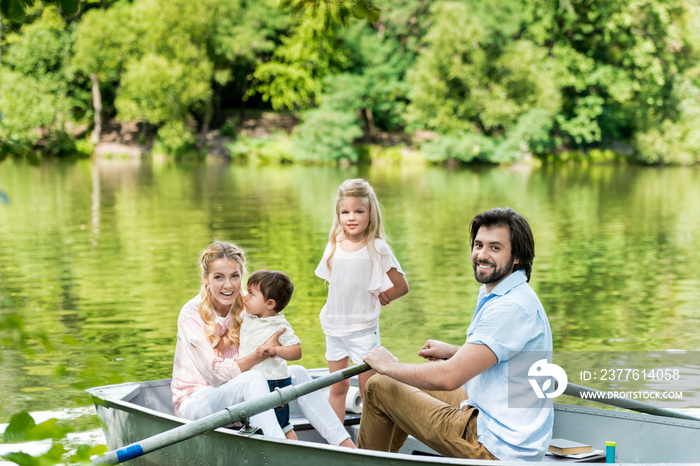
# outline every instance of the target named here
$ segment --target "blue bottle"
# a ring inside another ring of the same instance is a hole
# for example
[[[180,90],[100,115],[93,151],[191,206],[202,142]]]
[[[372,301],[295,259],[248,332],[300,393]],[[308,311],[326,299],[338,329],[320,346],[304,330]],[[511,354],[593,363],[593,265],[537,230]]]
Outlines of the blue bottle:
[[[605,446],[606,444],[606,463],[615,463],[615,458],[616,442],[612,441],[606,441]]]

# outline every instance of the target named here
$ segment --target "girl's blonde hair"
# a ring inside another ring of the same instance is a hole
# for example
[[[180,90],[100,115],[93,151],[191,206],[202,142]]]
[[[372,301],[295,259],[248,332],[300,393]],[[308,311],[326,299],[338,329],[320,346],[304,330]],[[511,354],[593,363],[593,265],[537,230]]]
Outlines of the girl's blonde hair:
[[[209,246],[200,256],[200,265],[203,276],[208,276],[210,271],[211,265],[216,260],[224,258],[234,261],[239,265],[242,277],[246,273],[245,266],[245,256],[243,250],[233,243],[221,241],[216,241]],[[214,343],[219,338],[215,335],[216,321],[213,317],[213,308],[206,283],[203,281],[200,293],[200,302],[198,311],[205,324],[205,330],[211,343]],[[233,342],[236,347],[240,342],[240,329],[242,321],[240,314],[244,307],[244,299],[240,289],[238,295],[230,312],[233,323],[232,327],[228,332],[228,336]]]
[[[374,260],[379,254],[374,245],[374,239],[378,238],[387,241],[386,234],[382,223],[381,206],[372,187],[366,180],[357,178],[358,179],[349,179],[343,182],[338,189],[335,200],[335,213],[332,226],[329,235],[329,241],[331,249],[327,262],[328,271],[332,271],[331,262],[337,247],[338,240],[343,234],[343,230],[339,216],[340,205],[342,201],[350,197],[354,197],[360,199],[364,206],[369,209],[370,217],[369,224],[365,233],[368,250],[371,259]]]

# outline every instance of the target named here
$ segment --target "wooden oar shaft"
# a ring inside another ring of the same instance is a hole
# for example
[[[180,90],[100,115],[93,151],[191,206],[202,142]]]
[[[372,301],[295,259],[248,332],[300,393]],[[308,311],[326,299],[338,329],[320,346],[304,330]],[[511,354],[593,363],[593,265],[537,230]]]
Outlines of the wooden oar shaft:
[[[366,363],[342,370],[297,386],[290,386],[277,390],[257,399],[240,403],[200,419],[107,453],[103,456],[96,459],[93,464],[100,464],[113,465],[142,456],[146,454],[226,425],[231,424],[289,402],[314,391],[321,389],[371,369]]]
[[[574,384],[569,382],[564,392],[564,394],[586,400],[614,406],[653,415],[683,419],[687,420],[700,421],[698,417],[672,410],[652,406],[648,404],[634,400],[622,398],[609,398],[602,396],[583,396],[582,393],[586,393],[604,395],[603,391],[598,390],[591,388]]]

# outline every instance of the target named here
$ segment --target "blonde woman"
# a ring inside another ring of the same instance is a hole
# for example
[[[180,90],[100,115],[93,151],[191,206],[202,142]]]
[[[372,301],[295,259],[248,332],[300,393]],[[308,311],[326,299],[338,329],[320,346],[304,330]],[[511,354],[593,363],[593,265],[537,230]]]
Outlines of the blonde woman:
[[[267,382],[262,372],[248,370],[268,358],[267,354],[252,353],[244,357],[239,357],[241,314],[244,309],[244,299],[241,287],[245,269],[245,254],[239,247],[232,243],[216,241],[199,256],[203,283],[199,294],[184,305],[178,319],[178,330],[171,387],[175,414],[187,419],[196,420],[235,404],[267,395],[269,391]],[[321,394],[315,392],[299,399],[300,410],[329,444],[354,447],[347,432]],[[266,436],[285,438],[273,410],[250,417],[250,424],[261,429]],[[309,381],[310,377],[302,366],[290,366],[290,375],[294,386]],[[278,338],[285,330],[280,330],[266,341],[266,345],[280,346]]]
[[[378,322],[381,307],[404,295],[410,290],[399,263],[387,243],[382,221],[380,206],[374,191],[368,182],[362,179],[349,179],[342,183],[337,192],[333,223],[323,257],[315,272],[318,277],[328,281],[328,298],[320,314],[321,325],[326,337],[326,356],[331,373],[348,367],[350,358],[356,364],[361,364],[365,356],[373,349],[380,346]],[[347,380],[331,386],[329,400],[339,419],[343,420],[345,413],[345,400],[351,383]],[[364,393],[364,385],[373,372],[369,371],[358,375],[360,392]]]

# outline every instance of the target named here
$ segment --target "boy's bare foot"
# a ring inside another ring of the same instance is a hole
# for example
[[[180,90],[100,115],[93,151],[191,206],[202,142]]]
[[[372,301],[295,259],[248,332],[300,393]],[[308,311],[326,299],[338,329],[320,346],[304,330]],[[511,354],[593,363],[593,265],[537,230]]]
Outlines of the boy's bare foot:
[[[285,433],[285,435],[286,439],[293,440],[298,440],[298,438],[294,430],[291,430]]]

